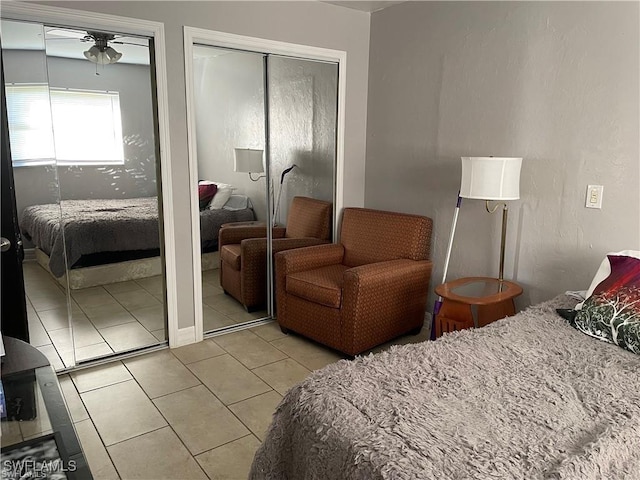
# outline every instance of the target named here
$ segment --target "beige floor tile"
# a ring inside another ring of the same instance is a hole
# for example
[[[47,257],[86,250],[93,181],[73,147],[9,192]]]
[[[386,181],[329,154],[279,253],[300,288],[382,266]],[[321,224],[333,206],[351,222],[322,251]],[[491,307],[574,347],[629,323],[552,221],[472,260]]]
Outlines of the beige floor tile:
[[[124,364],[150,398],[154,398],[201,384],[200,382],[169,350],[164,350],[124,360]]]
[[[49,361],[51,366],[56,370],[61,370],[65,368],[65,366],[60,357],[54,346],[52,345],[46,345],[35,347],[40,351],[47,357]]]
[[[133,322],[138,322],[123,306],[118,303],[109,304],[84,308],[86,314],[97,329],[101,329]]]
[[[82,449],[94,479],[95,480],[117,480],[120,478],[117,473],[115,468],[91,420],[84,420],[75,425],[76,432],[81,443]]]
[[[201,479],[206,480],[206,476],[193,458],[173,431],[167,427],[137,437],[109,447],[108,450],[118,471],[123,479],[132,480],[136,479],[153,480]]]
[[[49,336],[57,350],[67,352],[80,348],[105,342],[103,338],[88,320],[84,322],[79,322],[75,323],[72,329],[67,328],[59,329],[49,332]]]
[[[286,337],[288,335],[281,331],[277,321],[270,322],[271,323],[252,328],[250,330],[265,340],[270,342],[274,340]]]
[[[203,279],[202,284],[202,290],[203,298],[219,294],[224,293],[224,290],[220,286],[219,282],[210,282]]]
[[[344,358],[337,352],[328,348],[298,336],[292,335],[272,341],[271,344],[282,351],[302,365],[312,371],[320,368]]]
[[[161,329],[152,331],[151,333],[161,342],[167,341],[168,339],[164,328]]]
[[[201,385],[155,399],[154,402],[163,415],[193,455],[198,454],[244,436],[250,433],[241,422],[205,387]]]
[[[196,343],[177,348],[171,349],[171,351],[182,363],[187,364],[192,363],[209,358],[221,355],[226,352],[210,338],[201,342]]]
[[[52,342],[44,327],[38,317],[34,310],[32,314],[28,316],[29,333],[30,341],[29,343],[33,346],[41,346],[45,345],[52,344]]]
[[[117,303],[114,297],[102,287],[93,287],[85,289],[77,290],[73,291],[72,296],[81,308],[86,311],[86,308],[90,308],[102,305]]]
[[[246,312],[243,306],[236,300],[232,297],[223,293],[219,294],[210,296],[203,298],[203,302],[207,305],[216,310],[227,315],[232,314],[236,314]]]
[[[61,292],[56,293],[47,293],[35,296],[30,296],[29,298],[35,310],[38,312],[45,310],[60,308],[65,308],[67,304],[67,297]]]
[[[271,390],[271,388],[254,374],[230,355],[226,354],[197,362],[188,365],[189,369],[226,404],[230,404]]]
[[[260,440],[263,440],[268,427],[271,424],[272,418],[277,406],[282,399],[281,395],[276,392],[273,391],[230,405],[229,408]]]
[[[65,403],[69,411],[71,418],[74,423],[89,419],[89,416],[79,395],[74,384],[69,375],[64,375],[57,377],[65,400]]]
[[[117,301],[127,309],[130,311],[152,306],[159,305],[160,303],[153,295],[143,289],[138,289],[140,290],[119,292],[113,294]]]
[[[166,425],[165,421],[153,404],[140,387],[134,380],[131,380],[82,393],[81,397],[103,441],[106,446],[158,429]]]
[[[106,356],[114,353],[113,349],[105,342],[102,342],[97,344],[76,348],[75,351],[76,361],[79,362]]]
[[[230,313],[226,315],[231,319],[236,323],[242,323],[258,319],[263,319],[268,317],[266,310],[257,310],[259,311],[248,312],[244,311],[235,313]]]
[[[135,281],[146,290],[153,295],[163,295],[163,280],[162,276],[154,276],[150,277],[141,279],[136,279]]]
[[[164,306],[160,304],[159,304],[139,309],[130,310],[130,313],[149,331],[159,330],[165,328],[165,321]]]
[[[306,378],[311,373],[308,369],[301,365],[293,359],[289,358],[251,370],[257,375],[279,393],[283,395],[292,387]]]
[[[251,369],[287,358],[285,354],[249,330],[244,330],[227,334],[212,338],[216,343],[233,356],[248,368]]]
[[[57,283],[47,278],[48,279],[37,279],[30,281],[25,281],[25,288],[27,295],[34,297],[47,295],[49,294],[54,295],[59,294],[64,292]]]
[[[254,435],[249,435],[194,457],[205,471],[211,480],[244,480],[248,478],[253,459],[260,444]]]
[[[92,323],[87,319],[83,321],[75,321],[73,324],[72,329],[74,344],[75,348],[80,348],[104,342],[104,340]]]
[[[111,348],[116,352],[120,352],[137,348],[144,346],[154,345],[158,343],[158,340],[138,322],[129,323],[100,329],[99,331]]]
[[[228,326],[236,324],[233,320],[222,313],[217,311],[206,305],[203,305],[203,327],[205,332],[211,331]]]
[[[69,315],[67,306],[63,306],[65,307],[41,311],[38,315],[43,325],[47,331],[51,331],[63,328],[69,328]],[[72,309],[72,315],[73,323],[80,321],[86,320],[87,318],[81,310],[77,307]]]
[[[203,271],[202,274],[202,278],[203,280],[214,284],[219,286],[220,284],[220,270],[217,268],[213,269],[211,269]]]
[[[81,393],[133,379],[131,375],[121,362],[113,362],[108,364],[76,371],[71,373],[71,377],[78,391]]]
[[[132,280],[128,281],[114,283],[103,285],[103,288],[112,295],[117,293],[133,291],[143,289],[139,284]]]

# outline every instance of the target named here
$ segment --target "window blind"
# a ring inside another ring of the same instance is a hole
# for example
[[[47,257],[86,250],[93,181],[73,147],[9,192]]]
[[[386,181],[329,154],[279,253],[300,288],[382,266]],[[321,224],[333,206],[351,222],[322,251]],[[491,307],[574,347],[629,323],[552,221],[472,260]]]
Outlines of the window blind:
[[[14,165],[38,165],[55,162],[60,165],[85,165],[124,164],[124,158],[120,104],[118,92],[96,91],[50,88],[46,85],[7,85],[7,104],[12,156]]]

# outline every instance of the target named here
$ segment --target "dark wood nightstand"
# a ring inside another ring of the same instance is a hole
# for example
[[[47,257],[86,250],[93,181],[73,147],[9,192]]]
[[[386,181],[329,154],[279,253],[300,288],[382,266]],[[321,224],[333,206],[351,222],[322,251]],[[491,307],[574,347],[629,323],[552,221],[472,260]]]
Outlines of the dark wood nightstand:
[[[468,328],[484,326],[492,322],[515,314],[514,298],[522,294],[522,288],[514,282],[487,277],[467,277],[439,285],[434,291],[443,299],[441,307],[435,318],[436,338],[444,333]]]

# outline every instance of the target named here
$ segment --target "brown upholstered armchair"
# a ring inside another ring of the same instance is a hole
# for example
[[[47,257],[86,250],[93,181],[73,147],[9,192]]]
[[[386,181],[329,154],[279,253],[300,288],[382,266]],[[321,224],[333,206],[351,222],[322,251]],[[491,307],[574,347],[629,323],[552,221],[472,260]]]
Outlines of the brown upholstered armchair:
[[[226,224],[220,229],[219,236],[220,266],[220,282],[224,291],[238,300],[249,311],[266,304],[267,252],[266,225]],[[332,225],[332,203],[305,197],[293,197],[287,219],[287,227],[273,227],[273,252],[328,243],[331,237]]]
[[[343,214],[340,243],[315,246],[278,253],[275,257],[276,279],[277,320],[284,332],[291,330],[352,356],[408,332],[419,332],[423,324],[432,266],[430,259],[431,219],[426,217],[358,208],[345,208]]]

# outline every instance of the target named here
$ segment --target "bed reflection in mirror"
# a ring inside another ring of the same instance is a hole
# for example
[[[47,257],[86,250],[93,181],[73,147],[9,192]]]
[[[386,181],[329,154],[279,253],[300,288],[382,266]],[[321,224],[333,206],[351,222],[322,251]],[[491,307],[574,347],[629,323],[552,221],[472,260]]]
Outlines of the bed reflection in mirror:
[[[160,175],[153,110],[152,71],[149,52],[150,38],[38,25],[40,33],[33,32],[34,24],[3,21],[3,46],[10,134],[19,221],[26,248],[25,275],[31,342],[45,353],[57,369],[73,366],[84,361],[155,345],[166,340],[166,322],[162,219],[159,214],[161,197],[158,179]],[[15,35],[6,36],[6,25]]]

